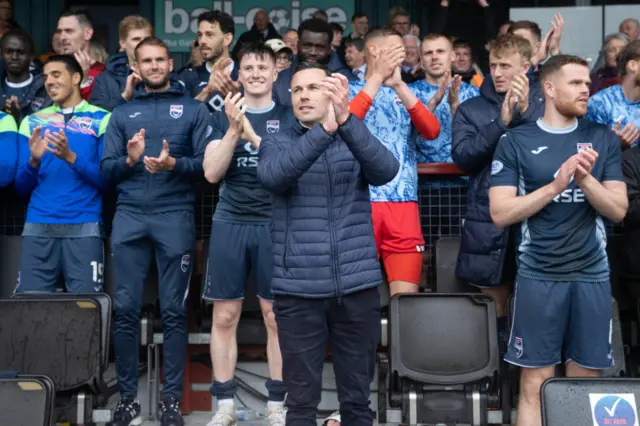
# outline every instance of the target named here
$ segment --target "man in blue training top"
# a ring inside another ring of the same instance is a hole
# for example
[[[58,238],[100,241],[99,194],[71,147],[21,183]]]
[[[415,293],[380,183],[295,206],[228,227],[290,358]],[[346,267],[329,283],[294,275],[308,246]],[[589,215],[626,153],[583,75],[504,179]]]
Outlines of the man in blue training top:
[[[588,63],[581,58],[567,55],[558,55],[548,60],[542,69],[540,77],[545,99],[545,113],[539,120],[508,131],[500,140],[492,165],[489,197],[491,216],[497,226],[505,227],[520,223],[517,252],[518,266],[515,294],[514,320],[505,361],[521,367],[521,390],[517,415],[517,426],[541,425],[540,389],[543,382],[554,375],[555,365],[565,361],[567,377],[596,377],[612,364],[610,341],[612,310],[612,301],[606,245],[606,231],[602,216],[618,223],[624,218],[628,205],[626,189],[621,170],[621,151],[615,134],[606,126],[578,119],[586,113],[590,85]]]
[[[242,84],[245,97],[227,95],[224,112],[213,113],[213,132],[205,154],[203,166],[207,180],[212,183],[222,182],[219,201],[215,209],[212,226],[203,299],[213,301],[213,320],[211,334],[211,352],[214,380],[211,391],[218,401],[218,411],[208,426],[229,426],[237,421],[234,400],[236,385],[234,379],[237,348],[236,333],[241,314],[248,274],[250,270],[257,285],[260,305],[267,330],[267,355],[270,373],[266,385],[268,392],[267,421],[270,426],[284,426],[284,401],[286,390],[282,381],[282,363],[273,308],[273,298],[271,292],[272,260],[272,245],[270,229],[271,217],[270,195],[257,180],[258,154],[262,137],[290,128],[295,122],[291,108],[276,104],[272,99],[272,86],[278,75],[274,50],[263,44],[245,44],[238,54],[239,80]]]
[[[597,93],[589,101],[586,118],[608,126],[617,134],[623,149],[630,147],[640,141],[640,84],[640,39],[628,44],[617,57],[618,68],[621,76],[621,84],[612,86]]]
[[[136,91],[134,99],[116,108],[108,128],[101,167],[106,179],[118,189],[118,197],[111,238],[111,247],[114,266],[115,349],[117,373],[121,399],[117,406],[111,426],[124,426],[141,423],[141,408],[136,400],[138,380],[139,322],[144,284],[155,251],[164,334],[164,380],[163,397],[160,403],[162,426],[184,426],[179,406],[182,395],[188,338],[185,302],[187,298],[195,238],[194,203],[195,199],[194,184],[203,175],[202,162],[206,138],[211,131],[209,114],[205,106],[184,93],[181,83],[169,77],[173,67],[166,44],[157,38],[149,37],[140,42],[135,50],[134,70],[141,78],[144,87]]]
[[[55,292],[58,275],[63,274],[68,292],[90,293],[102,291],[104,255],[102,219],[102,192],[107,188],[101,174],[99,164],[103,148],[103,138],[110,116],[108,112],[83,101],[80,92],[80,84],[83,78],[81,66],[72,56],[51,56],[45,64],[43,74],[47,92],[55,104],[27,117],[20,124],[18,169],[15,180],[16,191],[23,197],[30,197],[23,234],[20,269],[17,292]]]
[[[426,78],[409,85],[419,99],[434,113],[440,124],[440,134],[434,141],[426,141],[420,134],[416,134],[417,158],[418,163],[452,163],[451,153],[452,121],[458,106],[466,100],[480,95],[479,89],[462,81],[462,77],[458,75],[451,78],[452,62],[456,56],[450,39],[443,34],[433,33],[425,37],[421,44],[421,59]],[[460,208],[464,194],[456,195],[449,188],[463,188],[467,184],[462,178],[428,179],[423,183],[429,189],[428,194],[429,199],[424,207],[428,209],[427,245],[432,247],[440,236],[460,235],[461,231]],[[459,201],[455,202],[456,197]]]
[[[15,121],[11,115],[0,112],[0,188],[3,188],[9,185],[14,180],[17,164],[18,157],[17,142],[17,126]]]

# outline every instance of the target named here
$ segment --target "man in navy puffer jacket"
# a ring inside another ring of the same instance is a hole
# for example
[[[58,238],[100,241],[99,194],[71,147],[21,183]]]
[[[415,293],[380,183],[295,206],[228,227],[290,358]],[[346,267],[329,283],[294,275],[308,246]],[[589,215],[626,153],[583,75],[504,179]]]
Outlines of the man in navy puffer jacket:
[[[140,415],[140,405],[136,402],[138,378],[139,319],[142,301],[142,291],[154,252],[158,268],[160,301],[164,332],[164,381],[161,426],[184,426],[178,404],[182,396],[184,372],[188,339],[185,302],[187,297],[195,238],[194,204],[195,198],[194,183],[204,175],[202,165],[207,137],[212,130],[209,124],[210,116],[204,104],[184,94],[181,84],[170,79],[172,64],[167,47],[160,39],[145,38],[137,47],[135,68],[142,80],[144,88],[136,92],[135,99],[114,109],[107,132],[101,168],[106,180],[117,187],[118,197],[111,238],[115,288],[114,293],[115,323],[114,343],[117,372],[121,398],[110,426],[136,425]]]
[[[316,426],[317,405],[321,398],[322,367],[327,341],[331,342],[342,418],[345,424],[352,426],[372,426],[373,420],[369,406],[370,386],[374,376],[375,351],[379,340],[380,301],[377,287],[382,280],[373,233],[368,185],[383,185],[391,181],[399,171],[399,161],[372,135],[358,118],[349,114],[347,79],[338,73],[330,77],[323,66],[303,63],[296,69],[291,84],[294,113],[299,122],[291,128],[263,139],[259,152],[258,179],[272,194],[272,233],[274,262],[272,284],[274,307],[283,361],[283,378],[287,388],[287,426]]]
[[[146,18],[135,15],[131,15],[122,19],[119,26],[120,46],[123,50],[110,58],[106,65],[106,70],[97,76],[91,95],[91,103],[109,111],[133,98],[135,85],[140,81],[139,76],[133,72],[131,67],[134,62],[134,51],[140,41],[153,35],[153,29],[151,24]]]
[[[515,255],[509,243],[510,235],[509,229],[501,229],[495,226],[490,216],[488,194],[492,159],[499,140],[507,130],[526,122],[534,121],[544,114],[544,101],[539,85],[538,75],[531,66],[532,47],[526,39],[508,33],[493,42],[490,49],[491,78],[486,78],[480,88],[481,96],[470,99],[461,104],[454,117],[452,128],[452,158],[456,165],[470,176],[467,197],[467,207],[456,271],[458,277],[478,287],[495,299],[498,321],[498,339],[501,354],[505,354],[507,342],[506,306],[515,271]]]

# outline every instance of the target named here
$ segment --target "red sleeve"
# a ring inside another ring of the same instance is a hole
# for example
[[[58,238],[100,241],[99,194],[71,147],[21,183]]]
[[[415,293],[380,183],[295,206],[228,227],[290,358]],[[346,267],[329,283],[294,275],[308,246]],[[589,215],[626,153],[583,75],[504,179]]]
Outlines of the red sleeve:
[[[361,90],[351,101],[349,104],[349,108],[350,112],[356,116],[361,120],[365,118],[367,113],[373,102],[373,101],[368,94]]]
[[[440,130],[440,123],[432,112],[419,100],[416,104],[408,110],[412,121],[419,133],[427,140],[434,140],[439,136]]]
[[[95,62],[91,67],[89,72],[88,85],[81,88],[81,95],[83,99],[88,100],[90,99],[91,93],[96,80],[97,76],[105,70],[106,68],[104,64]]]

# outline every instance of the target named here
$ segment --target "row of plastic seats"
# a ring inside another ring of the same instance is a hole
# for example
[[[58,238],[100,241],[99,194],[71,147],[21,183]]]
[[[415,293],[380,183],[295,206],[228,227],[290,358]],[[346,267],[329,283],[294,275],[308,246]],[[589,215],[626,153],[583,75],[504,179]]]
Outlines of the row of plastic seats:
[[[4,348],[0,353],[0,371],[13,371],[21,374],[16,377],[5,377],[0,407],[10,402],[18,419],[7,423],[13,426],[29,426],[50,425],[54,422],[70,422],[74,424],[88,424],[94,421],[93,411],[106,405],[113,390],[108,389],[104,380],[104,373],[108,364],[112,304],[107,294],[79,294],[57,293],[53,294],[26,294],[16,295],[9,299],[0,299],[0,347]],[[55,394],[55,404],[33,404],[35,399],[49,401],[49,394]],[[42,421],[33,420],[37,414]],[[40,411],[43,406],[46,410]]]

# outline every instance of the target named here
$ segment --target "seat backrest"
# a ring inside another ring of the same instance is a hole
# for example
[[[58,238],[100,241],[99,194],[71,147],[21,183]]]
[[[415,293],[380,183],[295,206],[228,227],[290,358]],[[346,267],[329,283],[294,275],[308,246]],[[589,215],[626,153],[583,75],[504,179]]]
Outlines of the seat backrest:
[[[12,348],[12,350],[0,350],[0,370],[20,371],[26,374],[46,375],[52,379],[58,391],[64,391],[78,388],[87,385],[92,385],[102,378],[102,312],[100,304],[94,299],[81,296],[60,298],[52,295],[48,299],[41,296],[30,298],[26,297],[0,300],[0,348]]]
[[[96,301],[100,309],[101,324],[102,360],[102,364],[103,370],[107,368],[108,362],[111,330],[112,308],[112,301],[109,295],[105,293],[77,294],[67,293],[46,294],[30,293],[17,293],[11,298],[32,299],[47,299],[56,298],[62,300],[74,300],[81,298],[91,299]]]
[[[14,292],[17,282],[20,265],[21,240],[21,236],[0,236],[0,298],[9,298]]]
[[[638,425],[638,419],[637,402],[640,397],[640,379],[615,378],[553,378],[546,381],[541,388],[541,398],[543,426],[575,426],[596,425],[600,426],[609,425]]]
[[[469,383],[492,378],[499,368],[499,359],[497,339],[495,306],[492,298],[482,294],[454,294],[418,293],[416,294],[399,294],[391,298],[389,317],[390,330],[391,370],[397,373],[400,377],[427,384],[447,385]]]
[[[437,240],[435,246],[435,255],[436,285],[434,291],[438,293],[473,293],[478,292],[478,289],[457,278],[455,273],[457,260],[460,247],[460,237],[442,237]]]
[[[55,390],[52,382],[47,376],[27,375],[17,375],[10,378],[0,378],[0,415],[2,424],[14,426],[51,426],[53,422]]]

